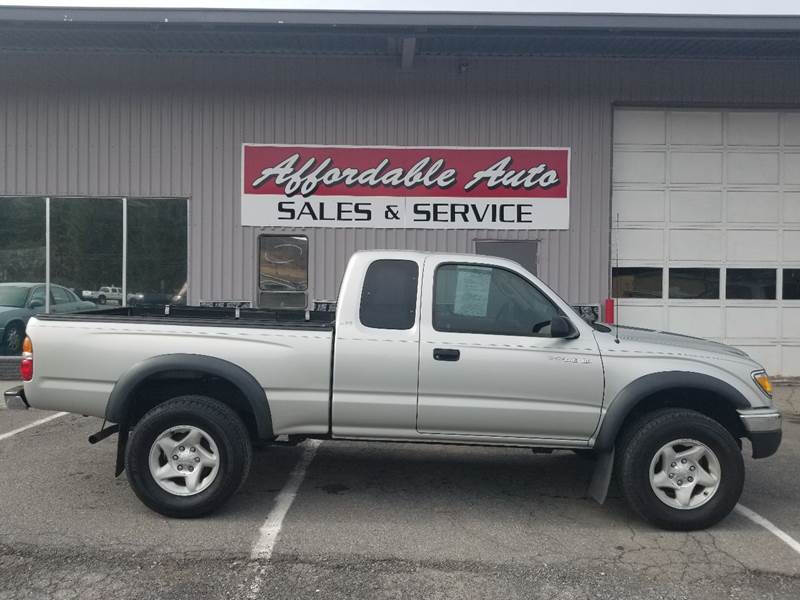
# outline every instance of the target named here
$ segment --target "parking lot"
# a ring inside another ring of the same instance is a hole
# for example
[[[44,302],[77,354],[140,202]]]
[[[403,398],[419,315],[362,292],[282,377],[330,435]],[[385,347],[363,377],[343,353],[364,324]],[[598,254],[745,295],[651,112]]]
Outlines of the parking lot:
[[[541,456],[526,450],[323,441],[315,450],[308,445],[258,450],[247,485],[222,511],[199,521],[170,520],[147,510],[133,495],[124,477],[113,479],[115,439],[90,447],[85,438],[99,428],[99,419],[65,415],[6,437],[2,436],[50,415],[39,411],[12,411],[0,407],[0,598],[323,598],[800,598],[800,554],[778,536],[738,512],[707,532],[664,533],[637,520],[615,492],[604,507],[586,498],[592,463],[565,451]],[[741,503],[796,540],[800,538],[800,387],[779,387],[777,396],[785,417],[784,444],[776,456],[757,462],[747,459],[748,477]],[[288,508],[282,522],[275,517],[276,507]],[[291,485],[298,485],[292,504]]]

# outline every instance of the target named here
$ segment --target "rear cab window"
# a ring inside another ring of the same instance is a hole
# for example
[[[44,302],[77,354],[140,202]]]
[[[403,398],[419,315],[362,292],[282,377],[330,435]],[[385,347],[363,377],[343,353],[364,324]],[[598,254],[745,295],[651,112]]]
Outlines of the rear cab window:
[[[388,259],[380,259],[371,263],[366,272],[362,290],[359,313],[360,322],[366,327],[378,329],[407,330],[415,325],[419,269],[417,262],[408,260]]]

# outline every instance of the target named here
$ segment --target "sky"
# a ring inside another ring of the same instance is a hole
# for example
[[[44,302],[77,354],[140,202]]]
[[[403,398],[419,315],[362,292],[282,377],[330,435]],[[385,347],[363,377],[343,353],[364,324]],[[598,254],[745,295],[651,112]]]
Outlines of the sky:
[[[551,0],[404,0],[276,0],[162,0],[158,1],[148,0],[82,0],[0,0],[0,5],[50,6],[67,7],[214,8],[243,9],[308,9],[355,10],[494,12],[559,13],[619,13],[753,15],[800,15],[800,0],[560,0],[555,3]]]

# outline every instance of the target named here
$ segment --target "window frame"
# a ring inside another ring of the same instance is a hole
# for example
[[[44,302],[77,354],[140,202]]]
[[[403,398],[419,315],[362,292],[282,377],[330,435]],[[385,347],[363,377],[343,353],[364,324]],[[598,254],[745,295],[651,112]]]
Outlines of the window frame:
[[[310,236],[306,233],[301,233],[284,232],[280,233],[259,233],[256,237],[255,252],[256,250],[256,284],[255,288],[256,296],[256,306],[261,307],[261,298],[262,294],[273,294],[280,295],[297,294],[302,293],[304,297],[304,302],[302,307],[285,308],[268,308],[268,310],[304,310],[308,308],[309,300],[311,264],[310,255]],[[305,241],[306,260],[305,269],[305,288],[302,290],[274,290],[262,289],[261,284],[261,260],[262,256],[261,245],[262,238],[303,238]]]
[[[482,267],[497,269],[507,272],[521,279],[533,287],[555,309],[557,314],[567,319],[573,327],[577,329],[573,322],[557,304],[532,281],[518,272],[514,270],[504,266],[489,263],[448,261],[437,264],[433,274],[433,281],[431,303],[431,328],[438,333],[461,333],[473,335],[489,335],[509,337],[521,337],[543,339],[558,339],[551,336],[539,335],[533,332],[523,335],[512,333],[492,332],[469,330],[443,330],[437,328],[437,323],[435,305],[437,296],[438,278],[439,271],[442,267],[451,266]]]
[[[361,326],[371,330],[390,331],[406,332],[414,329],[418,321],[419,308],[418,310],[419,298],[422,282],[422,269],[417,261],[405,258],[378,258],[369,263],[364,272],[364,276],[361,283],[361,288],[359,296],[358,313],[358,321]],[[364,292],[366,288],[366,283],[369,272],[376,264],[383,262],[405,262],[414,265],[416,272],[416,286],[414,292],[413,313],[411,317],[411,323],[409,327],[402,328],[388,327],[375,327],[364,322],[362,314],[362,310],[364,301]]]

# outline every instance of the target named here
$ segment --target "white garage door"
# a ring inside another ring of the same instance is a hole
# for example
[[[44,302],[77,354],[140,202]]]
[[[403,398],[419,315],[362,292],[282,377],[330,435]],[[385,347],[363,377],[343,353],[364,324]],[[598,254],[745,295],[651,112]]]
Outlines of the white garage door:
[[[619,299],[619,323],[666,330],[718,340],[742,348],[773,373],[800,376],[800,112],[772,111],[652,109],[616,109],[615,113],[612,212],[613,223],[612,266],[619,254],[619,267],[613,267],[614,296]]]

